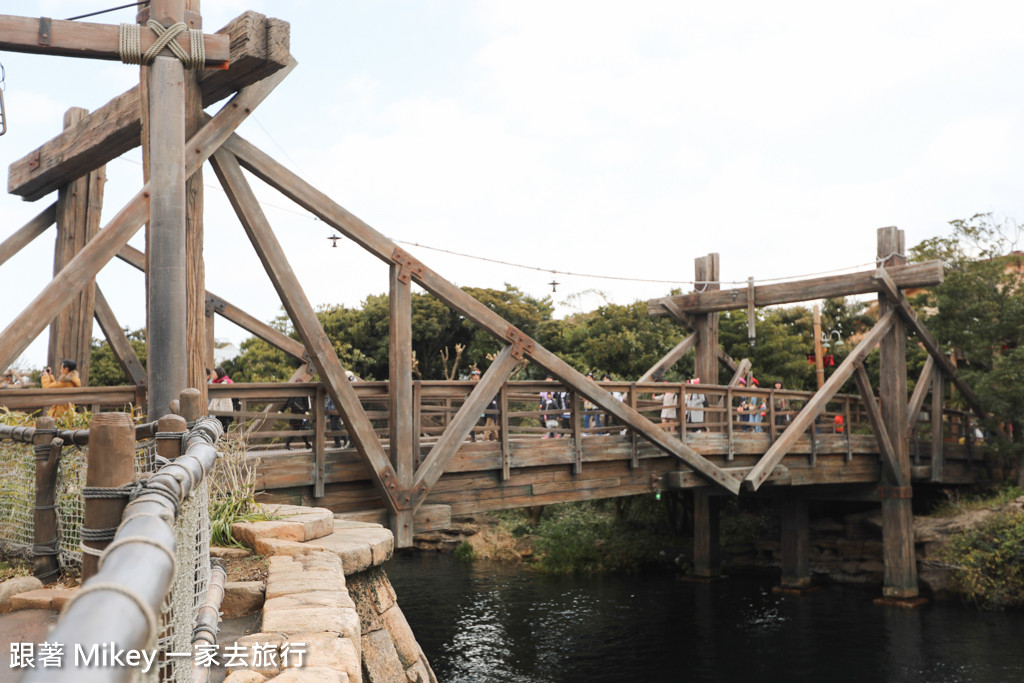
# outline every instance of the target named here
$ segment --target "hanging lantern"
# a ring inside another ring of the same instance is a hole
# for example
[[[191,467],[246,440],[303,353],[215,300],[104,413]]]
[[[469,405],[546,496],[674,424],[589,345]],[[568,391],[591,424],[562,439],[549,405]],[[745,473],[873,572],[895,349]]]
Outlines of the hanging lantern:
[[[557,291],[557,285],[562,284],[558,282],[553,277],[552,281],[548,283],[552,288],[553,293]]]
[[[332,248],[336,248],[337,246],[337,241],[341,239],[341,237],[337,235],[332,235],[327,238],[327,239],[331,241],[332,241]]]

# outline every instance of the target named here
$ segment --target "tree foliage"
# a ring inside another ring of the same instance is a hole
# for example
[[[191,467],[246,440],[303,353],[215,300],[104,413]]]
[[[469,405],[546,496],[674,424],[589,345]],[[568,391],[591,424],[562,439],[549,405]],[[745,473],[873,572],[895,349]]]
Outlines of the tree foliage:
[[[112,349],[106,341],[94,338],[91,343],[90,352],[89,385],[94,386],[122,386],[130,383]],[[147,352],[145,329],[140,329],[129,332],[126,328],[125,332],[130,343],[144,368],[146,364]]]

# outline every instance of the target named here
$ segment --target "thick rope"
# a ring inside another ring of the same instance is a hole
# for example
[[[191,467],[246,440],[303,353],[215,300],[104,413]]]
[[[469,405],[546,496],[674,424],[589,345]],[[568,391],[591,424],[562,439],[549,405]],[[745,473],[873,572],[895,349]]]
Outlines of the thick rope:
[[[111,527],[96,529],[83,527],[80,528],[80,537],[82,542],[101,542],[113,540],[119,527]]]
[[[116,592],[127,597],[135,603],[143,614],[149,627],[147,642],[155,640],[159,631],[159,624],[155,612],[137,593],[128,588],[115,583],[101,582],[97,583],[89,583],[81,588],[64,606],[65,614],[77,600],[90,593],[100,591]]]
[[[168,548],[159,542],[146,536],[128,536],[116,540],[106,547],[100,560],[98,565],[98,569],[102,569],[104,561],[111,551],[123,545],[130,544],[143,544],[155,547],[161,550],[167,555],[171,562],[173,576],[177,561],[174,551]]]
[[[119,28],[119,55],[122,62],[129,64],[149,65],[164,48],[168,48],[182,63],[185,68],[202,68],[206,60],[204,38],[201,30],[188,29],[184,22],[178,22],[168,27],[165,27],[151,18],[146,25],[158,38],[151,47],[143,53],[141,47],[141,25],[122,23]],[[187,52],[175,40],[180,34],[188,32],[191,52]]]

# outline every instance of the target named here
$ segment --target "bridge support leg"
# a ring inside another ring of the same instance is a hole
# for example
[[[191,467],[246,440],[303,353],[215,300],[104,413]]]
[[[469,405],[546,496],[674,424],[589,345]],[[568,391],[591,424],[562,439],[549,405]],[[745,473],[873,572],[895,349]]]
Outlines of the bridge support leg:
[[[697,577],[706,578],[715,578],[721,576],[719,518],[720,518],[719,497],[710,495],[710,489],[695,489],[694,497],[694,572]]]
[[[910,495],[911,487],[882,487],[880,494],[882,501],[884,571],[883,597],[888,598],[907,599],[917,597],[919,592],[918,587],[913,525],[913,518]]]
[[[781,585],[782,589],[805,589],[811,585],[809,562],[809,527],[808,502],[805,498],[795,497],[786,497],[782,502],[781,513]]]

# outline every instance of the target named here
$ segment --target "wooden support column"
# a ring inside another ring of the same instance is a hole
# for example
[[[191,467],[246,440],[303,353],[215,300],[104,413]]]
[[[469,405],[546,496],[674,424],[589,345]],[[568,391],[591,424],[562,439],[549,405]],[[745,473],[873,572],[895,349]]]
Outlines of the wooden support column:
[[[55,582],[59,577],[59,549],[56,511],[55,507],[57,478],[57,468],[62,448],[62,441],[54,437],[55,420],[51,417],[41,417],[36,420],[35,426],[36,430],[33,444],[40,450],[35,453],[35,469],[34,552],[33,575],[46,584]],[[46,453],[41,453],[45,447]]]
[[[811,579],[809,563],[809,529],[808,500],[791,494],[783,499],[781,509],[781,585],[783,589],[802,589],[811,585]]]
[[[913,598],[918,595],[917,574],[911,501],[909,445],[907,434],[907,404],[906,323],[899,316],[893,318],[892,326],[880,343],[880,384],[879,393],[883,421],[893,449],[895,472],[883,467],[880,495],[882,501],[884,572],[883,596],[891,598]],[[894,227],[878,229],[877,253],[880,267],[905,265],[903,232]],[[890,313],[898,309],[898,303],[883,293],[879,298],[879,316]]]
[[[824,386],[824,367],[823,362],[822,331],[820,309],[819,305],[815,304],[813,308],[813,344],[815,359],[815,372],[817,387],[818,391]]]
[[[694,316],[694,330],[697,337],[695,355],[695,374],[702,383],[715,385],[719,384],[719,366],[718,361],[719,339],[719,313],[702,313]],[[695,260],[695,289],[702,292],[714,291],[720,289],[719,256],[716,252]],[[721,422],[729,417],[727,409],[726,415],[716,412],[705,412],[705,426],[711,431],[718,431]],[[722,399],[712,397],[709,402],[713,405]]]
[[[390,265],[390,325],[389,370],[390,376],[389,407],[391,419],[389,455],[401,488],[408,489],[412,486],[415,472],[413,437],[415,426],[413,422],[412,334],[411,311],[411,278],[408,270],[397,263]],[[396,548],[412,547],[414,529],[413,512],[412,508],[402,508],[390,515],[389,524],[395,538]]]
[[[102,166],[74,180],[58,190],[56,223],[57,227],[53,272],[55,276],[78,254],[99,231],[106,168]],[[51,323],[48,358],[48,364],[56,369],[66,357],[75,361],[83,385],[88,384],[89,362],[95,294],[95,280],[89,280],[76,295],[71,302]],[[64,115],[64,130],[74,126],[89,113],[83,108],[71,108]]]
[[[326,395],[322,384],[318,384],[313,397],[312,416],[314,423],[314,439],[313,444],[314,466],[314,498],[320,499],[324,496],[326,469],[325,455],[326,445],[326,418],[325,411]]]
[[[150,219],[147,228],[147,330],[148,416],[152,420],[168,413],[170,404],[187,385],[186,227],[185,172],[185,102],[184,69],[182,63],[168,51],[156,57],[151,66],[142,68],[143,158],[151,188]],[[153,0],[150,5],[150,17],[165,26],[182,21],[185,13],[184,0]]]
[[[94,416],[90,428],[86,487],[118,488],[134,480],[135,429],[130,415],[123,413],[99,413]],[[86,498],[84,505],[83,532],[87,529],[96,531],[118,528],[123,511],[128,502],[126,498]],[[94,575],[98,567],[98,557],[83,550],[82,567],[82,583]],[[111,541],[83,541],[82,546],[101,552]]]
[[[693,548],[694,570],[695,575],[702,578],[714,578],[720,576],[721,572],[720,560],[720,533],[719,522],[720,514],[719,497],[711,494],[711,489],[705,487],[694,490],[694,544]]]
[[[943,478],[944,464],[944,446],[943,413],[942,409],[944,396],[943,377],[940,372],[934,372],[932,376],[931,435],[931,478],[933,482],[941,482]]]
[[[208,343],[206,309],[203,209],[204,205],[203,184],[203,173],[201,168],[185,180],[185,258],[186,318],[185,322],[186,354],[186,379],[185,386],[198,388],[204,405],[208,403],[205,370],[212,358],[212,353],[208,354]],[[184,138],[189,139],[199,131],[204,123],[203,94],[199,81],[202,69],[193,68],[184,71]],[[202,21],[200,11],[201,0],[185,0],[185,10],[189,29],[202,30]]]

